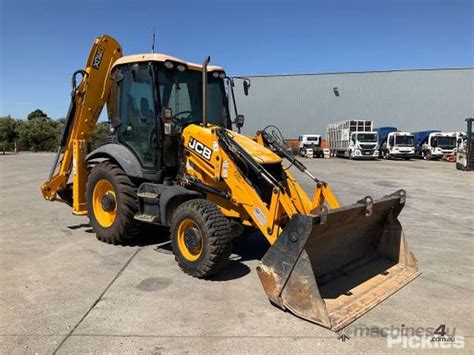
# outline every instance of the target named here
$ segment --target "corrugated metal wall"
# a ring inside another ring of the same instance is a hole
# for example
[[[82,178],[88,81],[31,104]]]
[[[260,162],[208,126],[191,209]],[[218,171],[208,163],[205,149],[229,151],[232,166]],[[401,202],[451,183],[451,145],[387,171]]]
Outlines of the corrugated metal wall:
[[[445,69],[323,74],[260,76],[251,77],[251,86],[249,96],[244,96],[240,85],[236,86],[237,105],[246,118],[243,133],[250,134],[270,124],[279,126],[286,138],[295,138],[302,134],[325,134],[328,123],[351,119],[375,120],[375,126],[396,126],[399,130],[410,131],[433,129],[453,131],[465,130],[464,117],[474,117],[474,68],[466,69]],[[338,87],[339,97],[334,94],[333,87]]]

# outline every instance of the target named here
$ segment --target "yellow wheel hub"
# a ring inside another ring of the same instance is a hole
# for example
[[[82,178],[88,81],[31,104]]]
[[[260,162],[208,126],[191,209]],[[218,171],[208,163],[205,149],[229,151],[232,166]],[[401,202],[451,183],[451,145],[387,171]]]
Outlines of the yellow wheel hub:
[[[190,261],[196,261],[200,257],[202,253],[203,245],[202,234],[197,224],[192,220],[187,218],[182,221],[179,225],[177,232],[177,242],[180,251],[184,258]]]
[[[102,227],[107,228],[111,226],[114,222],[116,218],[117,213],[117,209],[116,194],[114,189],[111,183],[107,180],[101,178],[96,184],[93,191],[92,198],[92,202],[94,215],[97,221]]]

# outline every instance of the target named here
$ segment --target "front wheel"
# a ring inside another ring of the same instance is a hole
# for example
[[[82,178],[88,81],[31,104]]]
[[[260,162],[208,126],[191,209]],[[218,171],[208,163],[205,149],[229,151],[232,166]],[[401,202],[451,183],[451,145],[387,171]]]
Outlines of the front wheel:
[[[179,265],[183,271],[192,276],[199,278],[207,278],[215,274],[223,268],[227,262],[232,250],[232,235],[230,225],[228,220],[222,213],[218,206],[209,200],[199,199],[194,199],[181,204],[174,213],[171,224],[171,239],[173,252]]]
[[[86,189],[87,207],[90,223],[98,239],[104,242],[112,244],[129,244],[132,240],[136,238],[139,232],[139,222],[134,219],[134,216],[137,211],[137,202],[135,186],[121,168],[109,162],[102,162],[93,167],[89,175]]]
[[[428,150],[424,152],[424,159],[426,160],[430,160],[432,159],[432,155],[431,151]]]

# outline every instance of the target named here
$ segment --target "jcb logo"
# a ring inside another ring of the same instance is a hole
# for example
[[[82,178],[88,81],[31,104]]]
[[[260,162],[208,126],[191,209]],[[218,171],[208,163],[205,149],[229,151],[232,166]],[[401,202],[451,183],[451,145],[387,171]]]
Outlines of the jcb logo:
[[[206,146],[202,143],[194,139],[195,138],[190,138],[189,142],[188,143],[188,147],[196,152],[207,160],[210,160],[212,155],[212,150]]]
[[[99,69],[99,67],[103,58],[104,53],[105,49],[101,46],[98,46],[96,53],[93,60],[92,67],[95,69]]]

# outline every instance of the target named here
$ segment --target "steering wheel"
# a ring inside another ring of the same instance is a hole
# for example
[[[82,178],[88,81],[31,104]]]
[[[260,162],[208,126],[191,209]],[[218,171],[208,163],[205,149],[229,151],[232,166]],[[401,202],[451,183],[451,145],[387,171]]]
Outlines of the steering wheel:
[[[184,111],[178,112],[175,114],[174,114],[172,119],[173,123],[182,125],[183,123],[187,123],[187,122],[192,116],[192,111],[186,110],[188,111]],[[178,116],[185,115],[186,115],[188,116],[181,118]]]

